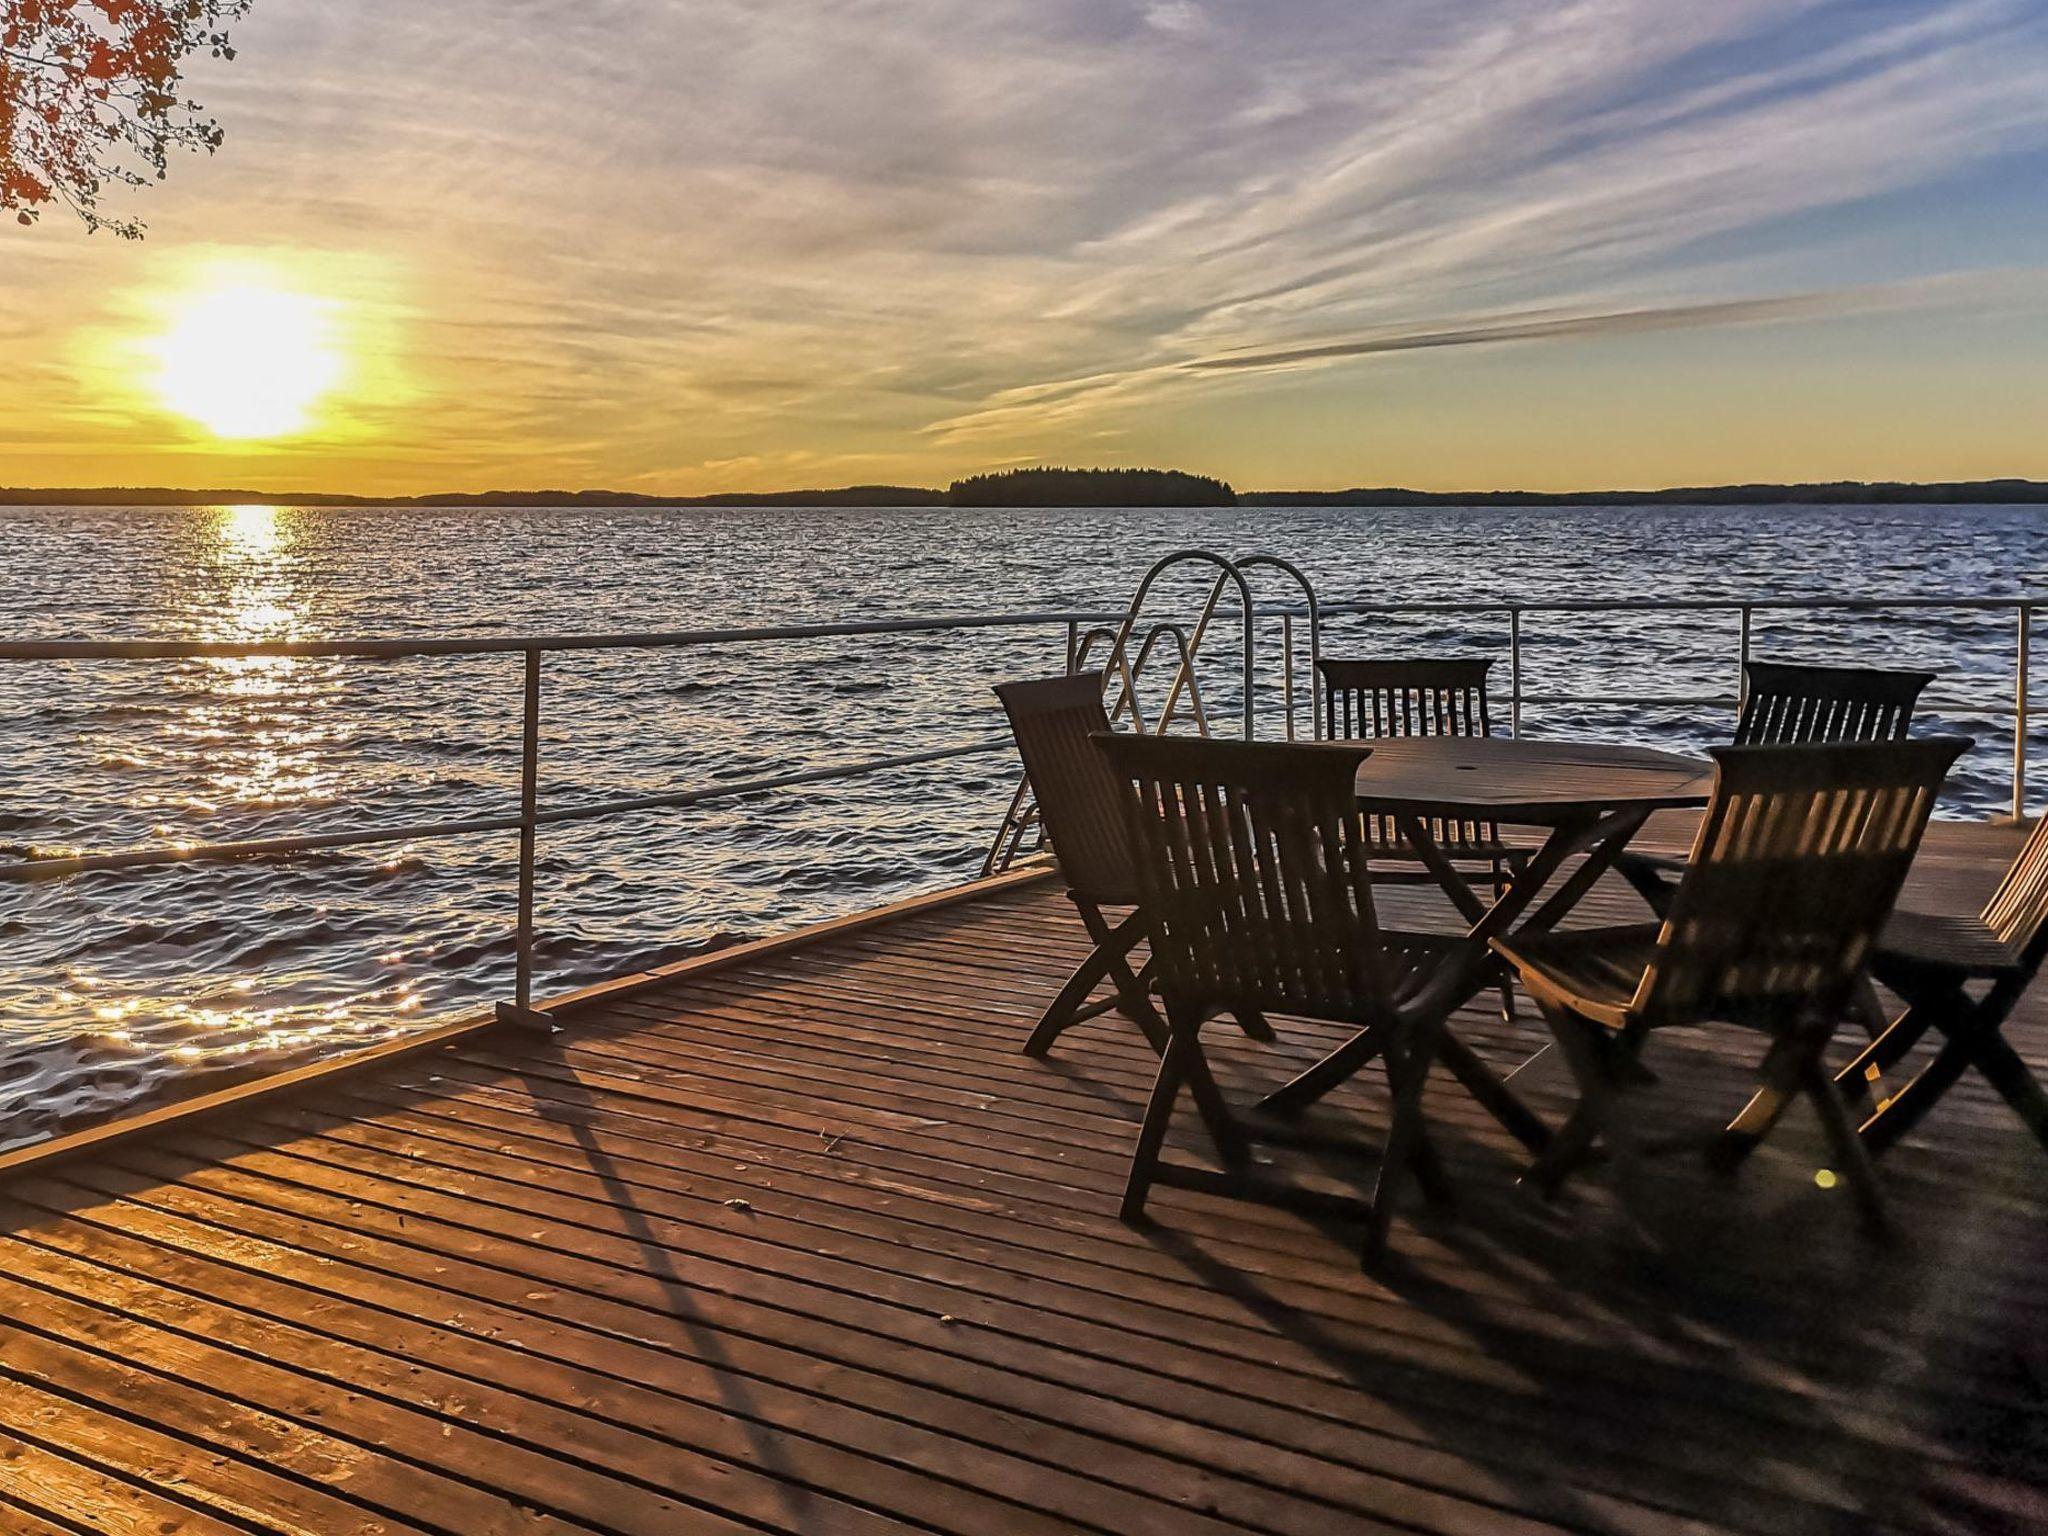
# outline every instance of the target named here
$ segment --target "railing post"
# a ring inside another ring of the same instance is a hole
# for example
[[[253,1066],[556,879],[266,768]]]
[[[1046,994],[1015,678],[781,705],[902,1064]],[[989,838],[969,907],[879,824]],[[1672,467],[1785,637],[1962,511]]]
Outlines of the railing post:
[[[1070,677],[1078,670],[1080,657],[1079,620],[1069,619],[1067,623],[1066,662],[1066,672]]]
[[[2027,770],[2029,714],[2030,656],[2030,629],[2031,609],[2022,602],[2016,610],[2015,715],[2013,757],[2012,817],[2017,822],[2025,821],[2027,806]]]
[[[521,775],[520,826],[514,1000],[510,1006],[501,1003],[496,1011],[501,1020],[527,1027],[550,1031],[556,1026],[549,1016],[532,1008],[532,990],[538,794],[538,772],[542,653],[538,648],[525,650]]]
[[[1519,739],[1521,735],[1521,718],[1523,695],[1521,640],[1521,611],[1519,607],[1510,607],[1511,706],[1510,721],[1511,737]]]
[[[1737,689],[1737,702],[1738,720],[1746,704],[1748,667],[1751,651],[1753,608],[1748,604],[1743,604],[1740,609],[1740,629]]]
[[[1295,715],[1294,636],[1292,614],[1282,614],[1283,638],[1283,674],[1286,726],[1286,740],[1291,741],[1296,739]]]

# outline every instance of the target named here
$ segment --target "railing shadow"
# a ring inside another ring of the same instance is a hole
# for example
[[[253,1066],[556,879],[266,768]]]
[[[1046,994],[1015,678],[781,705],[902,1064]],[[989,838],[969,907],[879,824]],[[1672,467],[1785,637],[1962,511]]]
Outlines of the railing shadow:
[[[535,1091],[537,1080],[525,1072],[511,1072],[529,1092],[533,1115],[565,1129],[619,1218],[622,1230],[640,1253],[646,1275],[656,1283],[664,1302],[665,1314],[682,1327],[696,1356],[709,1366],[723,1402],[755,1453],[757,1468],[767,1474],[795,1530],[813,1514],[812,1502],[767,1411],[757,1400],[744,1373],[731,1360],[721,1329],[698,1316],[691,1284],[678,1265],[674,1251],[660,1240],[648,1215],[638,1205],[635,1187],[603,1148],[591,1126],[600,1118],[598,1101],[581,1083],[576,1067],[553,1041],[535,1038],[525,1054],[551,1061],[558,1070],[544,1079],[546,1092]],[[557,1114],[551,1107],[561,1101],[581,1112],[578,1116]]]

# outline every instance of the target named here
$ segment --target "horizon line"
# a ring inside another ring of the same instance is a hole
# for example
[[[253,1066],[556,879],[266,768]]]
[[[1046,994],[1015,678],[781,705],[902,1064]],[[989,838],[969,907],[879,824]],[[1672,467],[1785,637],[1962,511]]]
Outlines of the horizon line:
[[[267,491],[236,487],[185,487],[154,485],[0,486],[0,505],[199,506],[217,504],[384,507],[613,505],[666,506],[806,505],[854,496],[871,508],[946,506],[947,488],[871,482],[839,486],[669,495],[591,487],[371,494],[321,491]],[[1931,493],[1928,499],[1999,504],[1999,499],[1977,493],[2022,492],[2017,504],[2048,500],[2048,481],[2012,476],[1956,480],[1908,481],[1893,480],[1737,481],[1717,484],[1545,491],[1511,487],[1483,490],[1435,491],[1409,487],[1358,485],[1327,489],[1232,490],[1240,504],[1326,503],[1343,498],[1353,505],[1371,505],[1357,498],[1386,497],[1393,503],[1456,504],[1663,501],[1692,499],[1701,504],[1756,502],[1781,492],[1787,499],[1813,501],[1820,492],[1884,493],[1887,500],[1909,500],[1911,491]]]

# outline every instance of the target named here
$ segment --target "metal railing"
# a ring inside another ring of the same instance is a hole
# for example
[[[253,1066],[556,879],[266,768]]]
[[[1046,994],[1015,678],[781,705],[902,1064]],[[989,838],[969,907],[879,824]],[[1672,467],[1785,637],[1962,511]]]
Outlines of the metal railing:
[[[1993,703],[1935,695],[1922,701],[1922,707],[1956,708],[2013,718],[2011,816],[2024,821],[2028,802],[2028,741],[2031,719],[2031,630],[2034,611],[2048,606],[2048,594],[2020,594],[2006,597],[1611,599],[1528,601],[1513,600],[1391,603],[1343,602],[1321,604],[1322,616],[1359,615],[1468,617],[1505,615],[1509,622],[1510,732],[1519,737],[1524,705],[1687,706],[1740,707],[1745,666],[1750,659],[1755,616],[1760,613],[1881,613],[1911,611],[1988,612],[2013,616],[2013,681],[2008,703]],[[1718,695],[1641,695],[1533,694],[1525,691],[1523,619],[1526,614],[1584,614],[1643,613],[1725,613],[1738,617],[1733,693]]]
[[[1156,559],[1141,578],[1120,623],[1082,631],[1078,623],[1068,626],[1067,672],[1100,669],[1104,675],[1105,712],[1113,726],[1127,722],[1135,731],[1169,732],[1183,699],[1187,700],[1197,735],[1211,734],[1198,663],[1202,648],[1225,596],[1234,592],[1241,640],[1242,733],[1247,741],[1257,734],[1259,629],[1261,616],[1280,617],[1284,731],[1287,741],[1297,738],[1296,619],[1307,619],[1309,674],[1313,679],[1320,656],[1319,600],[1311,580],[1290,560],[1264,553],[1232,558],[1209,549],[1183,548]],[[1043,832],[1028,777],[1021,775],[982,863],[984,878],[1008,868],[1021,853],[1043,847]],[[1182,566],[1211,573],[1208,590],[1191,625],[1147,618],[1146,602],[1164,576]],[[1139,687],[1150,661],[1163,641],[1171,645],[1176,662],[1169,690],[1159,711],[1148,724]],[[1260,611],[1254,589],[1254,572],[1279,571],[1300,590],[1303,606]],[[1309,736],[1321,734],[1315,699],[1311,688]]]
[[[518,811],[513,813],[229,842],[172,845],[20,860],[0,865],[0,883],[50,879],[90,872],[257,857],[278,857],[420,839],[517,831],[519,839],[514,1015],[531,1022],[545,1022],[532,1008],[537,833],[544,827],[740,798],[796,787],[842,780],[1010,748],[1008,733],[914,752],[877,756],[664,793],[550,806],[541,804],[539,781],[544,656],[556,653],[683,649],[848,637],[924,635],[998,629],[1065,627],[1119,620],[1122,613],[1060,611],[962,615],[658,632],[577,635],[441,637],[250,642],[147,640],[111,641],[55,640],[0,643],[0,663],[213,660],[253,658],[391,660],[519,654],[524,660]]]
[[[1009,749],[1006,733],[923,750],[795,769],[789,772],[662,793],[555,806],[541,803],[539,770],[544,657],[557,653],[698,648],[844,637],[925,635],[979,630],[1065,627],[1067,666],[1079,663],[1089,626],[1110,625],[1127,641],[1129,610],[978,614],[638,633],[248,642],[152,640],[104,641],[58,640],[0,642],[0,663],[284,658],[369,660],[518,654],[524,659],[518,812],[234,842],[129,849],[0,863],[0,882],[56,878],[91,871],[263,856],[277,857],[416,839],[514,831],[520,835],[514,1014],[532,1018],[536,842],[540,828],[665,808],[683,808]],[[1755,614],[1773,612],[2006,611],[2014,617],[2014,681],[2008,705],[1938,698],[1929,703],[2014,717],[2012,814],[2023,819],[2027,804],[2032,614],[2048,596],[1992,598],[1687,599],[1317,603],[1313,589],[1292,567],[1267,559],[1303,584],[1307,604],[1261,609],[1256,617],[1281,621],[1287,646],[1282,685],[1288,734],[1292,736],[1299,686],[1293,661],[1296,623],[1307,621],[1311,657],[1320,653],[1322,619],[1337,615],[1507,617],[1509,631],[1510,731],[1521,734],[1525,705],[1716,706],[1737,703],[1739,694],[1710,696],[1538,694],[1524,690],[1525,614],[1723,612],[1737,616],[1736,667],[1748,660]],[[1198,687],[1199,638],[1184,633],[1172,638],[1181,694]],[[1247,733],[1256,731],[1255,687],[1247,664],[1243,704]]]

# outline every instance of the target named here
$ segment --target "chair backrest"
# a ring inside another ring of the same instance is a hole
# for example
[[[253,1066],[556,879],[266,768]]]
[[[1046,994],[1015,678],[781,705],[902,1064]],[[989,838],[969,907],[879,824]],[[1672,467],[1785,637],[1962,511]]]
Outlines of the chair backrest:
[[[1390,1011],[1390,989],[1381,954],[1354,783],[1368,749],[1327,744],[1279,744],[1196,738],[1116,736],[1098,738],[1119,779],[1162,996],[1170,1008],[1245,1007],[1332,1019],[1377,1022]]]
[[[994,689],[1007,713],[1040,818],[1064,877],[1078,894],[1099,902],[1120,903],[1135,900],[1136,880],[1124,826],[1121,787],[1091,735],[1111,729],[1102,700],[1104,673],[1096,671],[999,685]]]
[[[1734,745],[1900,740],[1907,737],[1917,699],[1935,673],[1751,661],[1744,666],[1745,694],[1734,738]]]
[[[1334,740],[1435,735],[1483,736],[1491,733],[1486,684],[1491,659],[1431,659],[1352,660],[1320,659],[1325,734]]]
[[[1492,734],[1486,683],[1492,659],[1442,658],[1355,660],[1325,658],[1320,663],[1326,737],[1337,740],[1419,736],[1484,736]],[[1498,826],[1491,821],[1434,817],[1427,819],[1432,836],[1444,848],[1498,841]],[[1373,857],[1413,857],[1394,817],[1370,814],[1364,827]]]
[[[1713,1018],[1784,1028],[1805,1017],[1838,1014],[1896,900],[1949,767],[1970,742],[1966,738],[1942,737],[1900,742],[1715,748],[1716,787],[1630,1012],[1655,1025]]]
[[[2042,817],[1982,912],[1984,923],[2016,953],[2031,974],[2048,955],[2048,816]]]

